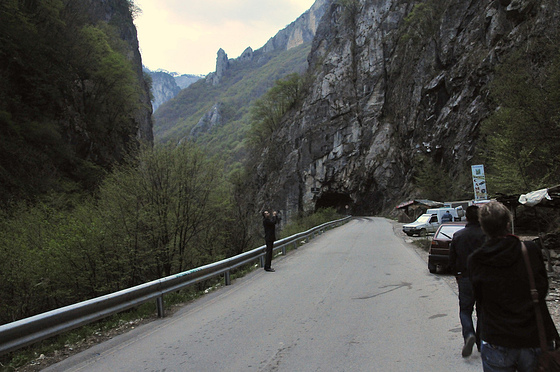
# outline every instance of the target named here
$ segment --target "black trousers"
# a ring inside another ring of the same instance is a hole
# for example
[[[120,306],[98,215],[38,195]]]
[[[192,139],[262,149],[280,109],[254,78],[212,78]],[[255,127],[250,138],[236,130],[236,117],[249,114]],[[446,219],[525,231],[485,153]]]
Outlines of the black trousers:
[[[273,252],[273,246],[274,242],[272,241],[266,241],[266,246],[265,263],[264,267],[265,269],[269,269],[271,268],[271,264]]]

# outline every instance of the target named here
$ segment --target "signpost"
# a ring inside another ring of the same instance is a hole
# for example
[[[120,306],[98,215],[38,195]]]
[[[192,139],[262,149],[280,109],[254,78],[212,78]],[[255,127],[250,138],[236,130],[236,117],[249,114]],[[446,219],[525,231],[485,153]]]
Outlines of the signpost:
[[[473,184],[474,188],[475,202],[486,200],[488,200],[487,186],[485,178],[484,167],[483,165],[474,165],[470,168],[472,168],[472,172]]]

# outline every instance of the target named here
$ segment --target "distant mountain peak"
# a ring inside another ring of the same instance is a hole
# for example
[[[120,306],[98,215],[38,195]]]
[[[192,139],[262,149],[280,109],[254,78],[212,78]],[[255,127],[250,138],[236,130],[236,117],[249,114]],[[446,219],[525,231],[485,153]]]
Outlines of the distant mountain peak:
[[[237,58],[232,60],[241,62],[248,61],[252,61],[255,54],[265,54],[280,50],[288,50],[313,40],[320,20],[326,11],[327,7],[333,0],[316,0],[312,7],[283,29],[279,31],[276,35],[270,38],[264,46],[254,51],[251,47],[247,47],[243,53]],[[221,47],[217,53],[216,70],[206,76],[207,83],[218,86],[224,73],[231,65],[226,53]]]

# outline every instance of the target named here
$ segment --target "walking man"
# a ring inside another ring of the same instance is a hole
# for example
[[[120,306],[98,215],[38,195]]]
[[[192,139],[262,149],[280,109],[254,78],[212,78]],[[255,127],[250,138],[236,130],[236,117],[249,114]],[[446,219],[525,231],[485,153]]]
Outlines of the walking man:
[[[533,241],[521,242],[518,237],[510,234],[512,215],[506,206],[496,201],[490,201],[480,207],[479,214],[480,224],[487,237],[483,246],[471,254],[468,261],[469,272],[478,310],[481,315],[481,357],[484,372],[505,371],[532,372],[537,371],[538,358],[541,353],[537,313],[543,322],[543,336],[548,347],[556,347],[560,338],[545,302],[549,287],[548,278],[540,247]],[[525,246],[535,285],[536,292],[532,294],[527,263],[524,259],[523,246]],[[534,303],[532,297],[538,295],[538,306]]]
[[[459,315],[462,328],[462,333],[464,340],[464,345],[462,351],[462,356],[467,357],[471,355],[473,346],[476,343],[480,351],[480,342],[478,310],[477,306],[477,328],[475,332],[472,316],[475,304],[474,294],[468,271],[467,262],[469,255],[477,249],[483,246],[485,239],[485,235],[480,226],[478,220],[478,206],[469,206],[466,210],[467,223],[465,228],[456,232],[453,236],[450,246],[450,265],[452,272],[456,277],[459,293]]]
[[[279,219],[276,211],[273,210],[272,217],[268,211],[263,211],[263,223],[265,235],[266,250],[264,270],[268,272],[273,272],[275,271],[271,266],[272,257],[273,253],[273,244],[276,239],[275,232],[275,228],[277,223]]]

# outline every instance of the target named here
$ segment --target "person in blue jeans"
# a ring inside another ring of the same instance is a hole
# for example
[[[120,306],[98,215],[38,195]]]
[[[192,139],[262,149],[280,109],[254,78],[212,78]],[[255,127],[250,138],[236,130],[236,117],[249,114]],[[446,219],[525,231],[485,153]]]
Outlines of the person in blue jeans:
[[[471,282],[470,281],[467,263],[468,256],[477,249],[483,246],[486,237],[479,224],[478,219],[478,206],[468,206],[465,213],[467,221],[465,228],[458,231],[453,235],[450,245],[449,259],[451,271],[455,276],[458,284],[459,312],[459,316],[462,328],[462,335],[464,340],[464,344],[462,350],[462,356],[467,357],[471,355],[473,346],[476,343],[480,351],[480,342],[479,327],[475,330],[473,319],[472,317],[475,305],[475,300]],[[480,315],[477,307],[477,320]]]
[[[481,226],[487,237],[485,244],[469,256],[468,267],[477,307],[480,313],[481,357],[484,372],[500,372],[511,371],[530,372],[535,370],[541,352],[535,312],[530,292],[529,277],[521,249],[521,243],[518,237],[509,234],[511,215],[507,207],[497,201],[492,201],[479,208],[479,219]],[[525,242],[530,259],[539,298],[540,312],[543,318],[547,342],[552,349],[558,345],[559,336],[549,312],[545,300],[548,290],[548,278],[540,249],[535,242]]]

